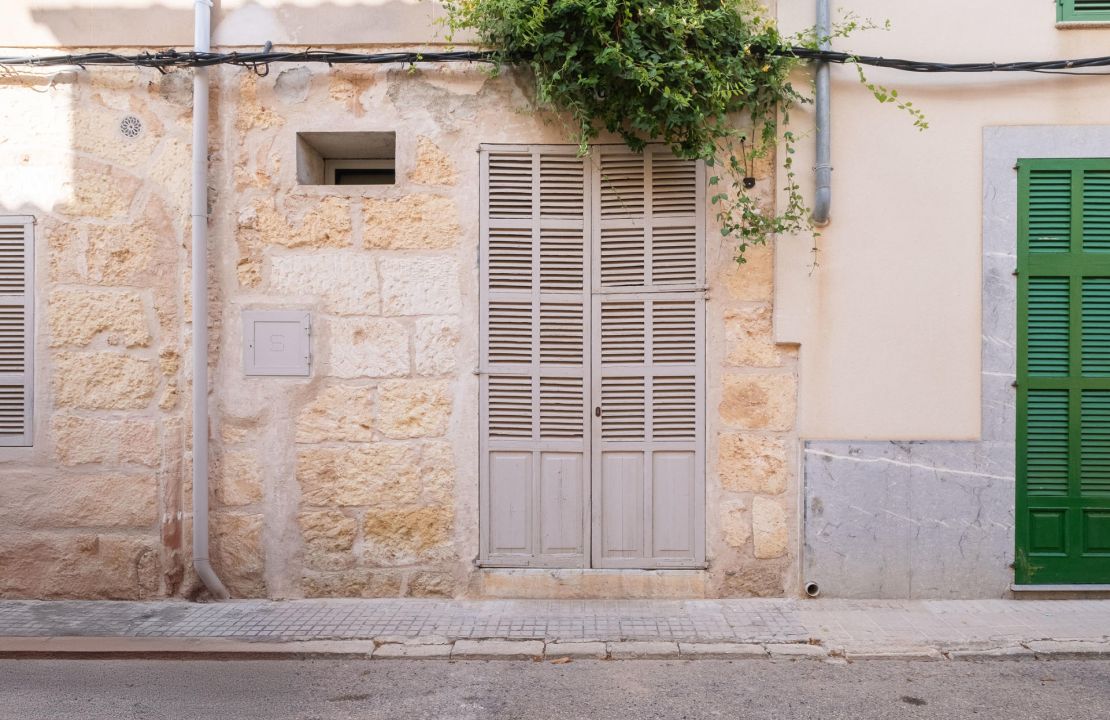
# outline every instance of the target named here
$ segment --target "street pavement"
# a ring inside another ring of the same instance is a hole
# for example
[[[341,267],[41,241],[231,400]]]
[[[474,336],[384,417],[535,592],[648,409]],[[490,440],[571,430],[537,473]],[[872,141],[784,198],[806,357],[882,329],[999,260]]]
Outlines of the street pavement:
[[[808,660],[600,661],[542,662],[366,660],[161,661],[153,660],[24,660],[0,660],[0,720],[96,720],[120,718],[150,720],[228,719],[233,720],[330,720],[334,718],[477,720],[512,718],[550,720],[684,718],[863,720],[901,718],[948,720],[1002,718],[1006,720],[1104,720],[1110,717],[1110,660],[927,662],[874,660],[833,664]]]
[[[756,645],[771,655],[789,645],[822,649],[825,654],[850,658],[891,652],[902,656],[927,655],[951,657],[969,651],[1042,656],[1068,654],[1110,655],[1110,600],[1010,600],[942,601],[749,599],[732,600],[490,600],[354,599],[279,601],[249,600],[217,603],[86,601],[0,601],[0,655],[33,652],[173,652],[175,647],[198,652],[220,648],[228,653],[245,644],[258,651],[339,652],[356,656],[402,644],[440,645],[439,656],[471,657],[474,641],[531,642],[515,654],[526,657],[553,653],[552,644],[602,642],[609,657],[635,657],[635,642],[659,644],[652,656],[706,655],[704,645]]]

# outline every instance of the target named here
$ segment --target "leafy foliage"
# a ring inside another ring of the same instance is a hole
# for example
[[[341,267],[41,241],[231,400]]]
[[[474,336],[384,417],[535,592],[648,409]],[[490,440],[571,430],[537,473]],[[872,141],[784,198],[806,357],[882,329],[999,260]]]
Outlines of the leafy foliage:
[[[790,38],[782,36],[766,7],[753,0],[446,0],[450,31],[469,30],[503,63],[529,67],[536,78],[538,101],[570,115],[582,155],[603,130],[617,134],[630,148],[641,152],[648,141],[663,141],[681,158],[703,160],[718,171],[709,178],[722,235],[736,237],[738,263],[750,245],[764,243],[774,234],[815,231],[794,170],[795,135],[786,128],[791,108],[809,100],[792,86],[791,73],[803,62],[791,53],[794,46],[817,48],[823,40],[812,30]],[[776,214],[761,206],[753,194],[752,166],[773,155],[781,142],[785,201]],[[894,90],[868,82],[857,62],[861,83],[882,103],[893,103],[911,116],[919,130],[928,127],[923,114]],[[845,37],[856,31],[883,27],[849,14],[833,29],[831,38]],[[738,117],[749,119],[752,136],[739,129]]]
[[[773,234],[810,228],[809,216],[792,168],[794,135],[784,132],[787,203],[778,215],[763,210],[744,183],[751,163],[773,154],[780,138],[779,117],[805,98],[791,85],[790,73],[800,62],[789,54],[792,43],[782,36],[764,8],[752,0],[679,0],[668,2],[645,0],[454,0],[448,3],[451,28],[474,30],[483,46],[493,49],[501,62],[527,66],[535,75],[539,101],[569,114],[583,155],[602,130],[618,134],[629,147],[639,152],[649,140],[664,141],[678,157],[703,160],[720,169],[711,179],[723,234],[738,237],[738,261],[750,243],[763,243]],[[754,138],[737,129],[737,115],[748,117],[754,130]]]

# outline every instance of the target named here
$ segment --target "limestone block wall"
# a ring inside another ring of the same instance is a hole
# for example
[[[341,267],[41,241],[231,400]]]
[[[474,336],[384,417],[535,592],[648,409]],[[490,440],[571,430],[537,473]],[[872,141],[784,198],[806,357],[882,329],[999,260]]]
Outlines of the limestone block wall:
[[[264,78],[237,67],[213,70],[209,189],[212,416],[212,552],[215,567],[235,597],[309,597],[602,595],[779,596],[797,591],[796,349],[772,341],[772,247],[754,248],[743,267],[734,262],[733,243],[709,223],[708,233],[707,571],[521,573],[478,570],[478,144],[561,142],[569,139],[562,119],[533,109],[526,79],[469,66],[341,68],[284,66]],[[46,79],[3,81],[0,91],[9,137],[0,154],[28,154],[27,168],[60,151],[57,174],[38,175],[43,198],[19,198],[18,179],[0,178],[0,211],[33,213],[39,219],[37,415],[35,448],[0,451],[0,596],[142,597],[187,595],[198,590],[189,565],[190,492],[188,232],[189,74],[91,70],[50,86]],[[385,186],[309,186],[296,182],[297,131],[395,131],[397,183]],[[245,376],[242,364],[242,311],[297,308],[312,313],[312,372],[307,378]],[[27,119],[31,111],[65,118],[64,128],[43,134]],[[143,120],[144,134],[124,140],[116,127],[125,113]],[[765,203],[773,198],[773,166],[765,163],[758,173]]]
[[[185,345],[183,278],[187,258],[182,244],[187,221],[190,84],[186,73],[154,76],[127,71],[6,74],[0,81],[0,125],[5,128],[0,150],[0,213],[35,216],[35,287],[36,295],[34,448],[0,448],[0,597],[148,598],[182,593],[182,468],[186,430],[183,420],[186,385],[181,361]],[[126,137],[119,128],[124,117],[137,118],[143,127],[136,137]]]

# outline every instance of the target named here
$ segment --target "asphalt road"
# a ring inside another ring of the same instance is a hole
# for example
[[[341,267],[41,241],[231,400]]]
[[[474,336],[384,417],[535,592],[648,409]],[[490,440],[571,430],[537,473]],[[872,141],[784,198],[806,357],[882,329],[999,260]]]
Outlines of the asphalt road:
[[[358,718],[443,719],[512,718],[637,720],[644,718],[816,719],[821,720],[994,718],[1067,720],[1110,719],[1110,661],[1000,662],[864,662],[840,666],[811,661],[578,661],[564,665],[523,662],[487,662],[288,660],[236,661],[70,660],[0,660],[0,720],[98,720],[104,718],[256,720]]]

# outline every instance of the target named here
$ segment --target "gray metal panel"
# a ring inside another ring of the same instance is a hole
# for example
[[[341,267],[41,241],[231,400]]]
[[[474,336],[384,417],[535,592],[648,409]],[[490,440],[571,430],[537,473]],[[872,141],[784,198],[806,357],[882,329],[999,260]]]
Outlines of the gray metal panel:
[[[244,373],[248,376],[309,376],[311,367],[311,314],[305,310],[246,310],[242,312]]]
[[[32,446],[34,390],[34,310],[35,300],[34,277],[34,217],[21,215],[0,217],[0,447]]]

